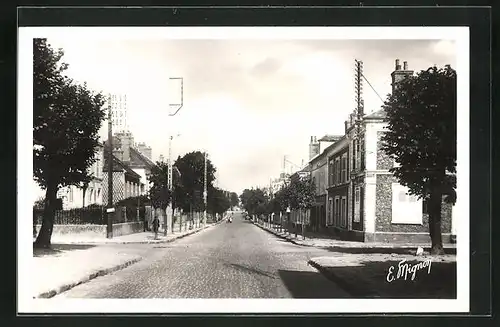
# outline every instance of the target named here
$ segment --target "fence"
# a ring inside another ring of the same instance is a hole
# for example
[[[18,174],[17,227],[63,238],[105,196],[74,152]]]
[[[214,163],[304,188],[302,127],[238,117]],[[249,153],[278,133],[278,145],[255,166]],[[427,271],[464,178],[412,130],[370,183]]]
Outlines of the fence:
[[[88,208],[81,208],[66,210],[56,210],[54,220],[54,225],[80,225],[87,224],[102,225],[106,224],[106,213],[104,207],[92,207]],[[34,224],[41,224],[43,215],[43,209],[39,208],[33,208],[33,220]]]
[[[101,225],[107,225],[107,215],[105,207],[87,207],[85,208],[79,208],[67,210],[56,210],[54,221],[54,225],[82,225],[86,224]],[[144,221],[146,213],[145,207],[139,207],[139,217],[137,214],[137,207],[116,207],[113,223],[119,223]],[[34,225],[39,225],[42,223],[43,209],[39,208],[33,208],[33,221]]]

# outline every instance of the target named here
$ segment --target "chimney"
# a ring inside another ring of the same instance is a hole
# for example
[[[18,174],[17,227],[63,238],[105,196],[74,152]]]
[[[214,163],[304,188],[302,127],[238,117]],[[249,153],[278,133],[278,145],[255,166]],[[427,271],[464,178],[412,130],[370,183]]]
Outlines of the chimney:
[[[313,135],[312,137],[311,135],[310,141],[311,145],[313,143],[314,139]]]
[[[396,59],[396,70],[391,73],[392,81],[392,85],[391,83],[393,93],[397,89],[397,84],[408,77],[413,75],[413,71],[409,70],[408,69],[408,65],[406,61],[404,61],[404,70],[401,70],[401,66],[399,64],[399,59]]]
[[[405,71],[409,70],[408,69],[407,61],[404,61],[403,64],[403,70]]]
[[[317,143],[317,138],[318,137],[314,136],[314,143]]]
[[[395,71],[397,71],[401,70],[400,61],[401,60],[397,59],[395,61]]]

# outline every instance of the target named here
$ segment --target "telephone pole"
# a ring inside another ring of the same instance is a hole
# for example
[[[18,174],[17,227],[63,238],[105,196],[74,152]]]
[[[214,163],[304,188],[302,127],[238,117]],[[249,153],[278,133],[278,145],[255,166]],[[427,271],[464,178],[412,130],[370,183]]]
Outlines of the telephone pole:
[[[204,210],[203,225],[205,225],[207,216],[207,153],[205,150],[204,157],[204,194],[203,192],[204,200]]]
[[[112,116],[111,99],[111,95],[108,95],[108,192],[107,225],[107,238],[112,238],[113,236],[112,225],[114,208],[113,207],[113,151],[112,128]]]
[[[173,203],[173,181],[172,183],[173,176],[173,167],[171,150],[172,144],[173,135],[171,134],[169,138],[169,158],[167,163],[168,165],[168,189],[171,195],[171,199],[169,207],[171,207],[171,230],[173,233],[174,227],[174,213],[175,209]],[[172,77],[168,80],[180,80],[180,103],[169,103],[169,109],[176,107],[175,112],[171,113],[169,111],[169,116],[172,117],[176,115],[180,110],[183,106],[183,77]],[[165,225],[164,234],[166,237],[167,233],[168,219],[167,212],[165,212],[165,219],[167,220],[164,225]]]

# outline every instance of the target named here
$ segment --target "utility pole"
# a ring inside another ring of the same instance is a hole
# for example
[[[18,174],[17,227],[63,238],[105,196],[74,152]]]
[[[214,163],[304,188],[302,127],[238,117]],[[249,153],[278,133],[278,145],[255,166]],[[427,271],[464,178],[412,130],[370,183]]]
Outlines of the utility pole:
[[[355,59],[355,93],[356,109],[357,119],[361,119],[363,115],[363,101],[362,97],[363,93],[363,76],[364,78],[363,71],[363,62]]]
[[[171,206],[171,231],[174,232],[174,215],[175,209],[173,203],[173,181],[172,183],[173,169],[172,156],[171,151],[173,135],[169,135],[169,158],[167,163],[168,165],[168,189],[171,195],[170,208]],[[168,80],[180,80],[180,103],[169,103],[169,109],[175,108],[175,112],[171,113],[169,111],[169,117],[175,116],[180,110],[183,106],[183,77],[172,77]],[[165,213],[165,220],[164,227],[165,225],[164,233],[165,237],[167,235],[168,217],[167,213],[168,207]]]
[[[204,194],[203,192],[204,200],[204,210],[203,225],[205,226],[207,215],[207,153],[205,150],[204,157]]]
[[[112,116],[111,99],[111,95],[108,95],[108,198],[107,221],[107,238],[113,238],[113,225],[112,227],[114,209],[113,206],[113,151],[112,128]]]
[[[172,134],[169,138],[169,155],[167,163],[168,167],[167,179],[169,194],[170,192],[170,205],[172,209],[172,217],[171,221],[173,222],[173,215],[174,211],[173,200],[173,185],[172,178],[173,174],[172,157],[171,149],[172,147],[172,141],[173,137]],[[167,208],[165,213],[164,222],[164,236],[167,236],[168,224],[168,217],[167,212],[168,208]],[[173,223],[172,226],[171,231],[173,231]]]

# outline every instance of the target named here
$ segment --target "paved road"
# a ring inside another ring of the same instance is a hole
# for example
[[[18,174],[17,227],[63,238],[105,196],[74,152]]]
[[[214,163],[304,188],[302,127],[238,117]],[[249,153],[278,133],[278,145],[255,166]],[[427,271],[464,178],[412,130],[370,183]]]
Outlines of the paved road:
[[[310,257],[328,255],[325,250],[297,246],[275,237],[243,219],[241,215],[236,214],[233,223],[224,223],[171,243],[152,245],[148,245],[151,249],[147,257],[140,262],[116,273],[101,277],[61,294],[55,298],[236,298],[344,298],[350,296],[306,263]]]

